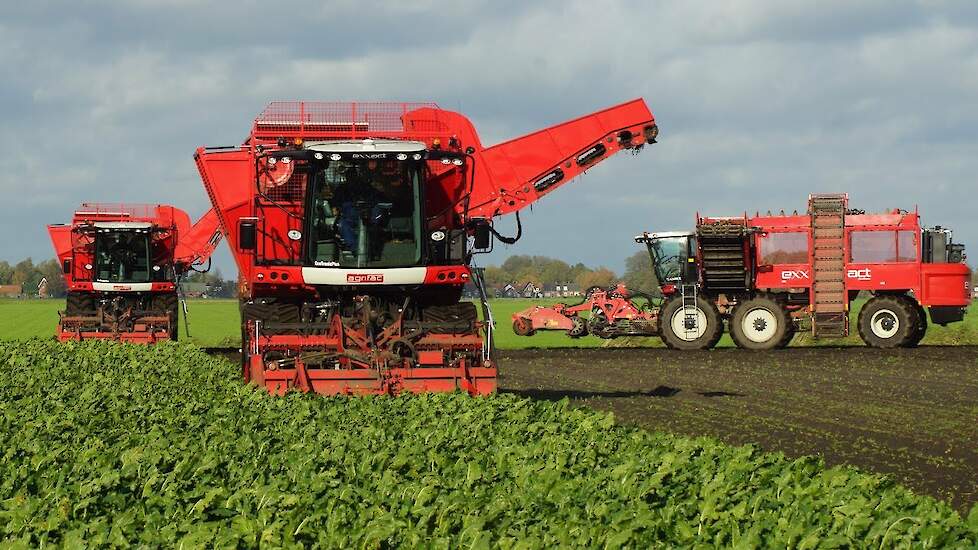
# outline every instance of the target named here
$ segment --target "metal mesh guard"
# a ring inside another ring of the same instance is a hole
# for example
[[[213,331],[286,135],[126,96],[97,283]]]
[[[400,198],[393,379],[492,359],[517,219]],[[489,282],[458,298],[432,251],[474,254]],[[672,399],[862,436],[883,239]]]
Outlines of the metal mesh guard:
[[[152,219],[156,218],[158,205],[154,204],[134,204],[112,203],[82,203],[76,211],[76,215],[112,217],[126,217],[136,219]]]
[[[417,135],[442,133],[448,126],[438,118],[438,106],[432,103],[360,102],[320,102],[289,101],[270,103],[255,119],[253,133],[254,137],[269,138],[298,135],[303,137],[314,136],[345,138],[372,135]],[[411,125],[406,128],[403,121],[406,114],[421,108],[431,108],[436,110],[433,116],[422,119],[410,117]]]

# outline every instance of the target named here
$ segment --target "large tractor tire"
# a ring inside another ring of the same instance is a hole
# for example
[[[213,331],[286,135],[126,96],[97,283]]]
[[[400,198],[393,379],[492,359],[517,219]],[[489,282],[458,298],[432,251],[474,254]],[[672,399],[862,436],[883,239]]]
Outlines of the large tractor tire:
[[[925,336],[928,328],[928,316],[926,310],[917,302],[909,297],[905,297],[906,301],[916,310],[918,319],[917,328],[913,335],[903,347],[917,347]]]
[[[478,320],[478,311],[474,302],[461,302],[456,304],[439,306],[429,306],[423,309],[424,322],[441,323],[445,328],[432,329],[431,333],[471,333],[474,329],[475,324]]]
[[[860,336],[868,346],[878,348],[888,348],[906,347],[920,330],[921,322],[916,308],[905,297],[884,295],[872,298],[864,304],[858,318],[858,329]]]
[[[300,321],[299,309],[296,304],[284,302],[280,303],[273,298],[260,298],[252,300],[243,300],[239,302],[242,327],[241,362],[243,375],[246,382],[251,382],[251,375],[249,362],[253,336],[248,330],[248,321],[259,321],[263,323],[296,323]],[[273,330],[263,329],[263,334],[287,334],[294,331],[286,329],[277,329]]]
[[[66,299],[66,315],[71,316],[90,316],[95,314],[95,302],[94,297],[91,293],[83,292],[68,292]]]
[[[797,330],[793,321],[792,322],[789,315],[789,324],[785,336],[776,348],[782,349],[788,346],[795,336],[797,331]]]
[[[752,350],[767,350],[779,348],[787,344],[786,336],[791,333],[791,318],[781,303],[769,297],[759,296],[740,303],[734,310],[729,325],[729,332],[735,344],[740,348]]]
[[[723,333],[723,323],[720,315],[714,303],[701,297],[696,297],[695,306],[688,320],[683,308],[682,297],[677,295],[666,302],[659,317],[659,335],[668,348],[682,350],[695,350],[710,349],[716,345]]]

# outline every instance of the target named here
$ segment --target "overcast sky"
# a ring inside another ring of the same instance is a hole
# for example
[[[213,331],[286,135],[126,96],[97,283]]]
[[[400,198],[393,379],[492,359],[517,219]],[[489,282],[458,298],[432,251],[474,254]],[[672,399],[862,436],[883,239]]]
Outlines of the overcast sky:
[[[817,1],[635,2],[553,1],[415,2],[224,2],[130,0],[126,2],[6,2],[0,12],[0,260],[53,257],[44,224],[67,221],[80,201],[170,202],[198,217],[209,207],[191,155],[198,145],[237,145],[247,135],[252,119],[270,99],[433,101],[471,117],[487,145],[638,96],[646,98],[661,127],[660,143],[637,155],[619,154],[540,202],[524,216],[524,237],[516,246],[499,246],[488,262],[498,263],[511,254],[544,254],[621,270],[624,258],[638,250],[630,238],[643,230],[689,229],[695,212],[732,216],[747,210],[803,210],[809,192],[849,192],[852,206],[869,210],[920,205],[925,224],[950,226],[978,254],[978,2]],[[235,271],[223,244],[217,262],[228,276]]]

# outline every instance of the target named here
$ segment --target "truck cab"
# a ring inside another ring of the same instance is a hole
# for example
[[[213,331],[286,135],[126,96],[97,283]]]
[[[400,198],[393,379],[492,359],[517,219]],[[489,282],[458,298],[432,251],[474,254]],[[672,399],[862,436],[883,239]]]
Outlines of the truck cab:
[[[694,284],[698,282],[697,246],[695,233],[691,232],[674,231],[670,232],[646,233],[635,237],[635,242],[646,244],[650,255],[654,272],[658,283],[664,295],[674,293],[677,286]]]

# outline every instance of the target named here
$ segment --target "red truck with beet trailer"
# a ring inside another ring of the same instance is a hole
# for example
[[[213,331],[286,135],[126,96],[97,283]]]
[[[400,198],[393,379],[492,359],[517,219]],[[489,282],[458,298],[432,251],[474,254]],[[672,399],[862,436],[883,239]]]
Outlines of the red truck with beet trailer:
[[[663,301],[651,307],[631,303],[628,289],[589,293],[584,302],[575,306],[538,306],[513,314],[513,324],[516,334],[529,335],[538,330],[565,330],[574,338],[590,333],[607,338],[629,335],[659,336],[668,347],[686,350],[713,348],[726,327],[737,347],[759,350],[786,347],[797,331],[806,331],[816,338],[838,338],[850,334],[850,307],[861,291],[869,296],[860,311],[855,329],[866,344],[877,348],[914,347],[922,340],[930,323],[943,325],[961,321],[971,300],[970,271],[965,262],[965,245],[953,242],[950,230],[939,226],[925,229],[917,211],[891,210],[875,214],[849,208],[846,194],[811,194],[806,213],[728,217],[696,217],[696,230],[688,232],[644,233],[634,239],[648,246]]]

